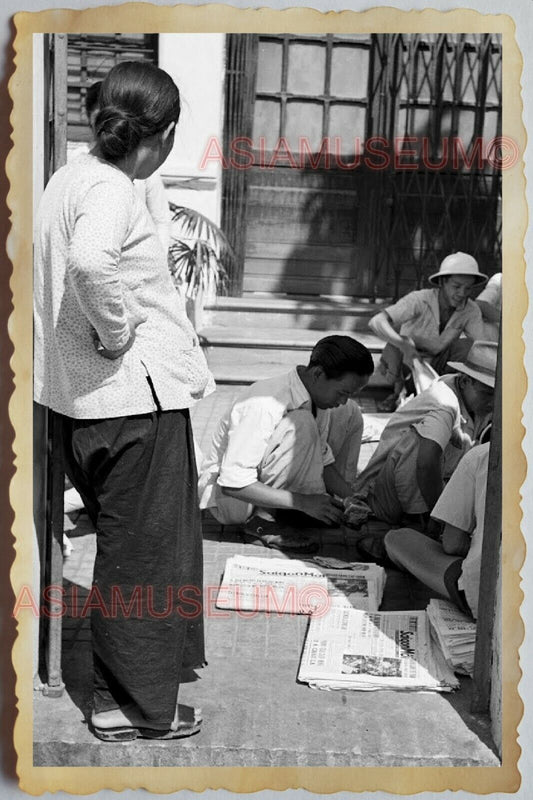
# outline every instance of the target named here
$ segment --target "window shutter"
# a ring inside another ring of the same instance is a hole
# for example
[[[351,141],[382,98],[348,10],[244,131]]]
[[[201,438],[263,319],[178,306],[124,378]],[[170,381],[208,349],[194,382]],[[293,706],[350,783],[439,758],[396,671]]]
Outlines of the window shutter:
[[[109,70],[119,62],[130,60],[146,60],[157,65],[157,35],[137,34],[68,34],[68,82],[67,115],[68,124],[67,133],[68,140],[76,142],[91,141],[92,137],[85,111],[85,98],[88,87],[95,82],[103,79]]]

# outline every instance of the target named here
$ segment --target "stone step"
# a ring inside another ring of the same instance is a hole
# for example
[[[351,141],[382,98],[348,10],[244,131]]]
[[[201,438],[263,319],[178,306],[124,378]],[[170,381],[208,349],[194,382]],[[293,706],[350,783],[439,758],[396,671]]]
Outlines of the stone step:
[[[268,329],[257,326],[250,328],[245,328],[238,326],[204,326],[198,333],[203,346],[210,347],[284,351],[311,351],[318,340],[326,336],[339,334],[352,336],[367,347],[372,353],[379,354],[383,350],[384,344],[380,338],[367,331],[362,331],[354,333],[337,329],[322,330],[293,328],[279,330],[273,323]]]
[[[239,360],[239,362],[231,361],[208,355],[207,361],[218,386],[229,385],[244,386],[264,379],[285,373],[292,367],[305,362],[304,359],[296,359],[293,364],[272,362],[264,363],[253,361]],[[383,399],[391,391],[391,387],[381,374],[375,372],[371,377],[367,386],[363,391],[366,396],[373,397],[377,400]]]
[[[336,331],[295,330],[239,329],[218,327],[202,328],[199,334],[210,368],[219,384],[247,384],[283,373],[294,366],[308,362],[314,344],[323,336],[340,332]],[[384,343],[372,334],[359,332],[353,337],[369,348],[373,356],[376,368]],[[389,387],[380,374],[374,373],[368,387],[379,392]]]
[[[241,298],[227,297],[218,298],[213,302],[205,304],[203,317],[205,326],[246,327],[306,328],[323,331],[333,328],[344,332],[368,330],[368,319],[388,304],[390,300],[373,303],[367,300],[342,297],[335,298],[297,297],[298,298],[247,296]]]

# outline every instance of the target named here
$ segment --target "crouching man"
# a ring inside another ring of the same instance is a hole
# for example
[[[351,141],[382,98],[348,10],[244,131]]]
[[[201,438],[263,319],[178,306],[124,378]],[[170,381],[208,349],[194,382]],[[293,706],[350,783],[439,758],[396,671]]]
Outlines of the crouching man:
[[[202,466],[199,482],[200,508],[209,508],[214,517],[223,524],[243,524],[249,537],[266,546],[302,553],[311,552],[314,546],[303,534],[284,536],[280,512],[300,512],[310,524],[338,525],[342,520],[343,510],[341,501],[349,495],[356,473],[363,429],[362,414],[354,398],[366,384],[373,371],[373,360],[368,349],[351,337],[335,335],[324,338],[315,345],[308,365],[296,367],[286,374],[257,382],[244,390],[229,412],[220,422],[214,436],[210,453]]]
[[[423,534],[407,528],[390,531],[384,539],[388,558],[399,567],[411,573],[430,588],[452,601],[463,611],[477,618],[481,559],[489,452],[489,443],[473,447],[462,459],[432,511],[432,518],[444,524],[440,541],[436,541]]]
[[[427,389],[405,404],[392,415],[384,430],[377,448],[367,466],[356,479],[352,497],[346,501],[348,523],[354,524],[354,517],[363,523],[366,518],[379,520],[391,526],[405,526],[424,528],[430,512],[462,456],[473,446],[481,442],[492,417],[497,351],[497,344],[490,342],[479,341],[474,343],[464,362],[448,362],[459,373],[442,376]],[[357,543],[360,551],[376,558],[383,556],[383,537],[385,531],[381,528],[377,534],[378,542],[372,541],[372,534]]]

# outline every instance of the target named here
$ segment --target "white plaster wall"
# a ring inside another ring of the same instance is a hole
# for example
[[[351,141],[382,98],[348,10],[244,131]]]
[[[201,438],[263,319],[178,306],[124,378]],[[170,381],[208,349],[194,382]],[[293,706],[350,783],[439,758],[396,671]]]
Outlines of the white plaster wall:
[[[211,159],[204,170],[200,166],[211,137],[216,137],[222,145],[225,38],[225,34],[161,34],[159,38],[159,66],[171,75],[180,89],[182,100],[181,117],[177,128],[174,148],[160,171],[168,191],[169,199],[178,204],[189,206],[205,214],[216,223],[220,224],[221,188],[221,165]]]

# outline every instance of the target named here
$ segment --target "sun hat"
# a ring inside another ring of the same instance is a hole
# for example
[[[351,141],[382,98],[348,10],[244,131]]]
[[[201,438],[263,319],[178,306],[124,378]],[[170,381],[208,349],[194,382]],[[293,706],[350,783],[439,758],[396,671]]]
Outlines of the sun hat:
[[[452,275],[471,276],[476,278],[475,285],[480,285],[486,283],[488,276],[480,272],[478,266],[476,259],[470,255],[459,251],[446,256],[441,263],[438,272],[431,275],[428,279],[431,284],[438,285],[440,277],[448,277]]]
[[[464,362],[448,362],[448,366],[457,371],[461,372],[494,389],[495,381],[498,346],[495,342],[479,340],[474,342]]]

